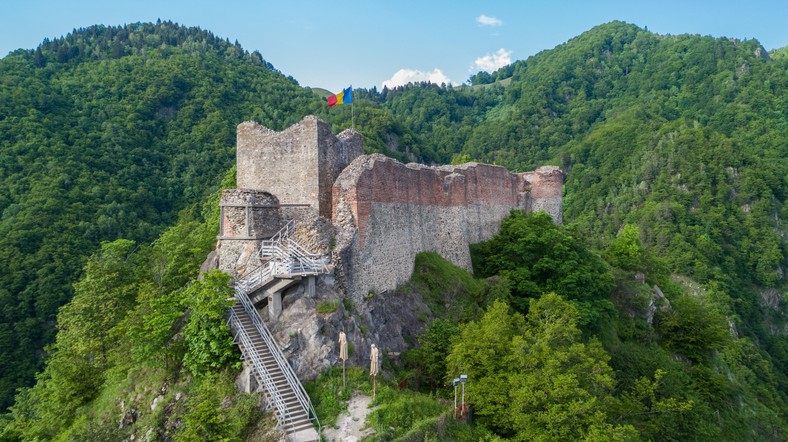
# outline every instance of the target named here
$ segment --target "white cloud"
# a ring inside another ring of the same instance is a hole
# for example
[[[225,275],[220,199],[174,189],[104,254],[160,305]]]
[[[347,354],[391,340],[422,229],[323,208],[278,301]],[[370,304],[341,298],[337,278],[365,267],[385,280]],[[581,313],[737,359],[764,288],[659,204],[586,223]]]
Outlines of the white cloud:
[[[490,72],[512,63],[511,57],[512,51],[502,48],[492,54],[486,54],[485,56],[477,58],[474,63],[476,69]]]
[[[504,23],[500,19],[482,14],[476,18],[477,23],[483,26],[500,26]]]
[[[390,79],[383,82],[381,87],[387,87],[390,89],[413,82],[421,82],[426,81],[434,84],[451,83],[451,81],[440,69],[436,68],[431,72],[426,72],[417,70],[405,69],[398,70]]]

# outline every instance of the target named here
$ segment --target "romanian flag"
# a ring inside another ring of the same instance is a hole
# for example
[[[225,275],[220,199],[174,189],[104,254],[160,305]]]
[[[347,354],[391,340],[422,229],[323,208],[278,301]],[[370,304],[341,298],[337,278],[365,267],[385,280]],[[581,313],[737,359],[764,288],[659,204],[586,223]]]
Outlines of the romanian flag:
[[[328,106],[331,107],[338,104],[352,104],[352,86],[351,86],[336,94],[328,97]]]

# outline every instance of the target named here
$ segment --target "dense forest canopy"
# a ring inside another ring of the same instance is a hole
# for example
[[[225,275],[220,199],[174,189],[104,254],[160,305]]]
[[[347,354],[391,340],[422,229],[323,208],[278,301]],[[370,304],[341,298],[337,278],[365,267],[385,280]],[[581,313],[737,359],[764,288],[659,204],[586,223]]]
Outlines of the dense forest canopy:
[[[18,50],[0,60],[0,260],[3,264],[0,285],[0,407],[11,405],[15,388],[30,384],[43,356],[40,350],[54,339],[54,314],[72,296],[74,283],[87,257],[103,241],[125,238],[142,243],[150,242],[177,219],[177,213],[216,187],[222,174],[234,163],[235,125],[251,118],[279,131],[322,107],[319,99],[276,71],[257,53],[250,53],[203,30],[161,23],[114,27],[96,26],[75,31],[64,38],[46,41],[35,50]]]
[[[562,45],[491,73],[478,73],[463,87],[426,84],[354,91],[356,128],[364,135],[368,151],[429,163],[484,161],[521,171],[545,164],[560,165],[565,172],[564,201],[566,227],[557,227],[541,218],[514,215],[504,223],[500,236],[475,248],[475,276],[489,279],[466,284],[473,300],[462,315],[435,320],[420,341],[425,388],[435,391],[447,369],[471,344],[447,338],[507,325],[509,349],[538,342],[538,320],[528,312],[549,307],[563,312],[568,338],[550,352],[587,354],[600,378],[578,375],[583,388],[574,392],[593,402],[586,427],[566,429],[575,437],[592,427],[599,437],[641,436],[665,440],[714,439],[724,434],[780,440],[786,413],[788,346],[786,339],[788,143],[788,47],[768,52],[755,40],[655,34],[626,23],[612,22],[592,29]],[[172,325],[188,309],[200,323],[185,332],[198,336],[224,306],[211,304],[206,293],[219,292],[223,282],[216,274],[199,284],[189,282],[215,237],[215,193],[234,160],[235,126],[250,119],[278,131],[312,113],[342,129],[350,127],[351,111],[346,107],[328,109],[318,95],[273,68],[258,51],[252,52],[203,30],[161,22],[87,27],[29,50],[19,49],[0,60],[0,340],[0,410],[13,405],[16,388],[33,386],[38,371],[38,385],[19,394],[10,432],[18,437],[94,437],[89,403],[100,400],[104,383],[123,378],[118,370],[134,372],[126,355],[143,364],[169,367],[181,359],[196,377],[194,411],[232,382],[214,364],[226,368],[229,354],[201,352],[202,341],[172,343]],[[521,404],[525,414],[491,417],[487,424],[500,435],[536,437],[540,426],[531,413],[560,411],[552,403]],[[474,368],[488,375],[501,395],[491,398],[486,414],[511,400],[507,392],[535,380],[528,376],[503,380],[495,370],[506,361],[490,360]],[[637,310],[653,284],[663,288],[673,309],[656,313],[649,324],[625,313]],[[254,406],[241,400],[233,410],[242,415],[215,435],[242,426]],[[115,314],[100,318],[84,316],[111,305]],[[197,412],[184,411],[184,420],[208,422]],[[541,365],[547,374],[549,362],[538,358],[518,363]],[[596,382],[605,387],[586,395],[587,386]],[[571,253],[553,253],[551,243]],[[648,285],[634,285],[638,273]]]
[[[727,303],[745,317],[753,313],[757,303],[753,286],[784,291],[787,250],[785,221],[788,184],[788,74],[784,48],[770,54],[756,41],[686,35],[661,36],[620,21],[594,28],[564,44],[508,66],[484,78],[471,78],[478,85],[453,88],[414,84],[392,90],[370,91],[369,96],[390,110],[415,134],[419,152],[426,158],[438,162],[475,160],[499,164],[515,170],[528,170],[545,163],[560,164],[566,175],[564,200],[566,221],[574,224],[599,247],[610,241],[625,223],[638,225],[644,242],[657,248],[673,269],[734,298]]]

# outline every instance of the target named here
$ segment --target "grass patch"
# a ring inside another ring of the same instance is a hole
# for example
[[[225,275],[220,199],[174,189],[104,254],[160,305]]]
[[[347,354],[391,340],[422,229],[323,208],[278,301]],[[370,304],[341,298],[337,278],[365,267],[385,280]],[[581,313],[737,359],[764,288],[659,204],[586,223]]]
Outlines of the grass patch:
[[[321,314],[329,314],[335,312],[339,306],[339,300],[330,300],[332,301],[327,301],[319,303],[316,308],[317,312]]]
[[[449,440],[454,441],[502,441],[499,437],[481,425],[467,424],[455,421],[452,417],[452,401],[439,399],[432,395],[421,394],[410,390],[400,390],[393,384],[379,382],[376,400],[372,404],[374,409],[367,418],[368,425],[376,431],[373,441],[390,441],[413,442]]]
[[[371,396],[372,392],[372,380],[367,371],[361,368],[346,366],[346,386],[343,387],[342,366],[330,368],[319,375],[317,379],[307,382],[304,386],[312,401],[314,407],[322,426],[329,427],[334,425],[339,414],[347,408],[347,403],[355,390]]]
[[[416,255],[414,268],[409,287],[421,294],[432,312],[437,317],[460,321],[471,319],[477,311],[484,295],[485,285],[483,281],[477,280],[468,272],[456,266],[436,253],[432,252],[423,252]]]
[[[343,306],[346,312],[347,317],[352,316],[355,312],[355,305],[351,298],[345,297],[342,301]]]
[[[386,441],[403,435],[426,420],[434,418],[446,411],[451,412],[451,405],[434,397],[413,392],[409,390],[400,390],[388,385],[380,385],[375,400],[372,404],[375,408],[367,418],[369,425],[376,430],[378,437],[383,436]]]
[[[376,398],[370,406],[375,409],[367,416],[367,425],[375,429],[376,434],[367,440],[382,441],[435,441],[442,440],[465,441],[497,441],[501,439],[482,426],[457,422],[452,419],[451,414],[452,401],[439,399],[432,395],[422,394],[409,390],[400,390],[396,383],[396,379],[378,376]],[[372,379],[365,368],[347,366],[346,368],[347,386],[342,386],[342,367],[333,367],[320,374],[317,379],[306,383],[305,388],[311,399],[321,423],[324,428],[334,427],[341,412],[347,409],[347,403],[356,391],[368,396],[372,396]]]

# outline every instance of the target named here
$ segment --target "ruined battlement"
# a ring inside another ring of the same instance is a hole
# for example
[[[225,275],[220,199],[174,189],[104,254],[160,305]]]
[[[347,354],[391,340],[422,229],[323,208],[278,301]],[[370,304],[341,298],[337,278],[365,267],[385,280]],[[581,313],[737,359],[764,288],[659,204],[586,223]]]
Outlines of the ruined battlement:
[[[332,132],[330,125],[314,116],[307,116],[299,122],[280,132],[269,129],[255,122],[243,122],[237,126],[237,188],[264,190],[276,196],[283,206],[300,206],[327,218],[331,218],[331,189],[336,178],[351,161],[364,153],[363,137],[358,132],[348,129],[336,136]]]
[[[502,167],[479,163],[434,167],[417,164],[404,164],[379,154],[363,155],[363,138],[358,132],[347,130],[334,137],[330,125],[315,117],[309,116],[279,133],[253,122],[240,123],[237,134],[237,190],[222,195],[222,227],[220,247],[229,258],[220,260],[223,268],[241,274],[248,265],[240,262],[250,257],[262,233],[271,231],[274,225],[288,219],[296,219],[308,223],[321,218],[331,223],[336,234],[332,259],[340,282],[348,295],[355,297],[392,290],[410,278],[416,253],[433,250],[460,267],[471,269],[469,244],[489,239],[498,231],[501,221],[513,209],[548,212],[557,224],[562,222],[562,171],[550,165],[527,173],[512,173]]]
[[[360,296],[373,292],[388,291],[407,281],[412,273],[415,254],[424,251],[435,251],[458,266],[471,270],[469,244],[489,239],[498,232],[500,221],[514,209],[547,211],[557,223],[561,223],[561,198],[562,172],[556,167],[544,167],[532,172],[515,174],[502,167],[485,164],[469,163],[457,166],[432,167],[416,164],[405,164],[381,155],[366,155],[356,159],[340,174],[333,187],[334,224],[341,228],[337,256],[342,263],[344,282],[348,294]]]

